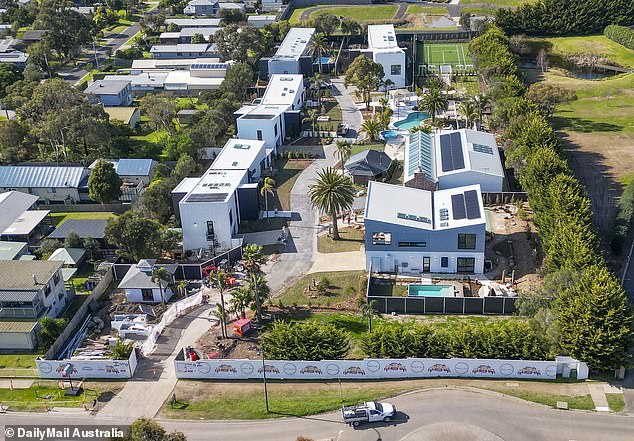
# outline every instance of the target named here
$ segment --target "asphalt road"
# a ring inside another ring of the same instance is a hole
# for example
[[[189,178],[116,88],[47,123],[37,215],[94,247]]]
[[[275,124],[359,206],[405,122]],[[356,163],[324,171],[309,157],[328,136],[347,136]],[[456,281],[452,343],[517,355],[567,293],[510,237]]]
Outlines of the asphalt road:
[[[558,411],[509,397],[504,397],[494,393],[458,390],[435,390],[408,394],[390,400],[398,409],[397,419],[389,424],[370,424],[354,429],[342,423],[338,412],[303,418],[286,418],[278,420],[239,422],[213,422],[170,420],[160,422],[169,430],[178,430],[184,432],[190,441],[199,441],[244,439],[262,441],[294,441],[298,435],[310,436],[317,440],[348,441],[569,441],[632,441],[634,432],[634,416],[613,415],[600,413],[568,411]],[[66,424],[71,421],[75,424],[100,424],[125,423],[122,419],[111,420],[80,413],[50,414],[6,414],[1,417],[2,424]]]

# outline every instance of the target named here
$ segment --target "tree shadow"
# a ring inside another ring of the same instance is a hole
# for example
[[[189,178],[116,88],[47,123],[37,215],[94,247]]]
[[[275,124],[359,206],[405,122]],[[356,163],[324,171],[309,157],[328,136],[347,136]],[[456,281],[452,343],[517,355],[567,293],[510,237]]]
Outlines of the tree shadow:
[[[555,116],[552,119],[554,127],[558,130],[568,130],[585,133],[600,132],[618,132],[623,131],[624,127],[616,124],[594,121],[583,118]],[[560,114],[571,111],[561,111]]]

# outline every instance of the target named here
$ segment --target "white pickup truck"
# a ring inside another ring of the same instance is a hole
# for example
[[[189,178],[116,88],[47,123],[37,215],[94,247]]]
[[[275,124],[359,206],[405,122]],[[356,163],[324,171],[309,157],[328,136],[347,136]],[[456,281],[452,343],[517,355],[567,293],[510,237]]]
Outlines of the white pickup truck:
[[[361,405],[342,408],[343,421],[348,424],[357,427],[364,422],[390,422],[396,412],[396,408],[392,404],[375,402],[366,402]]]

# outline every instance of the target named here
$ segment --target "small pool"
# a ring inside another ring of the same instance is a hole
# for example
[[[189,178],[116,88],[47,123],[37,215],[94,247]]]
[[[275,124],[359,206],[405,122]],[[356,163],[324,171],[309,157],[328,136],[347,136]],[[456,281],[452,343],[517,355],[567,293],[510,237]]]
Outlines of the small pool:
[[[395,130],[384,130],[379,133],[379,135],[383,140],[388,141],[392,139],[398,138],[400,136],[398,132]]]
[[[408,296],[412,296],[441,297],[454,297],[454,290],[453,286],[449,285],[427,285],[409,284],[408,287]]]
[[[394,125],[397,128],[403,130],[408,130],[421,124],[421,122],[425,120],[430,118],[430,115],[424,112],[411,112],[405,119],[395,122]]]

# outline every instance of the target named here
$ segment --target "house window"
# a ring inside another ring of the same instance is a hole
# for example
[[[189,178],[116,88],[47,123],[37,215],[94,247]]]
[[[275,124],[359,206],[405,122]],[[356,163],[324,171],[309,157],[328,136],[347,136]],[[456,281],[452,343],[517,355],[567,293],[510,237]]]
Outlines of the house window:
[[[274,133],[276,137],[278,133],[278,127],[276,122],[274,125]]]
[[[476,235],[474,234],[459,234],[458,237],[458,249],[475,249],[476,247]]]
[[[412,248],[422,248],[426,247],[426,242],[424,241],[408,241],[406,242],[399,242],[398,245],[399,247]]]
[[[144,301],[153,301],[154,299],[154,294],[152,289],[141,289],[142,299]]]
[[[62,301],[60,300],[62,300],[64,296],[63,292],[60,292],[58,295],[58,300]]]
[[[473,273],[475,268],[475,258],[457,258],[457,272],[462,273]]]
[[[213,221],[208,221],[207,224],[207,239],[208,241],[212,241],[215,240],[215,235]]]
[[[391,75],[401,75],[401,65],[399,64],[395,64],[397,65],[391,65]]]
[[[372,244],[375,245],[391,245],[391,233],[383,232],[374,232],[376,233],[372,233]]]
[[[444,268],[448,268],[449,264],[449,260],[448,257],[441,257],[441,267]]]
[[[53,276],[53,285],[56,286],[57,286],[57,283],[58,285],[60,279],[58,273],[55,273]]]
[[[262,132],[261,130],[257,130],[257,140],[261,140],[263,139]]]
[[[229,210],[229,220],[230,225],[233,225],[233,219],[232,212],[233,211]]]
[[[49,285],[47,285],[49,284],[45,285],[44,290],[45,297],[48,297],[50,295],[51,291],[51,289]]]
[[[56,188],[53,187],[49,189],[49,192],[52,193],[56,193]]]

